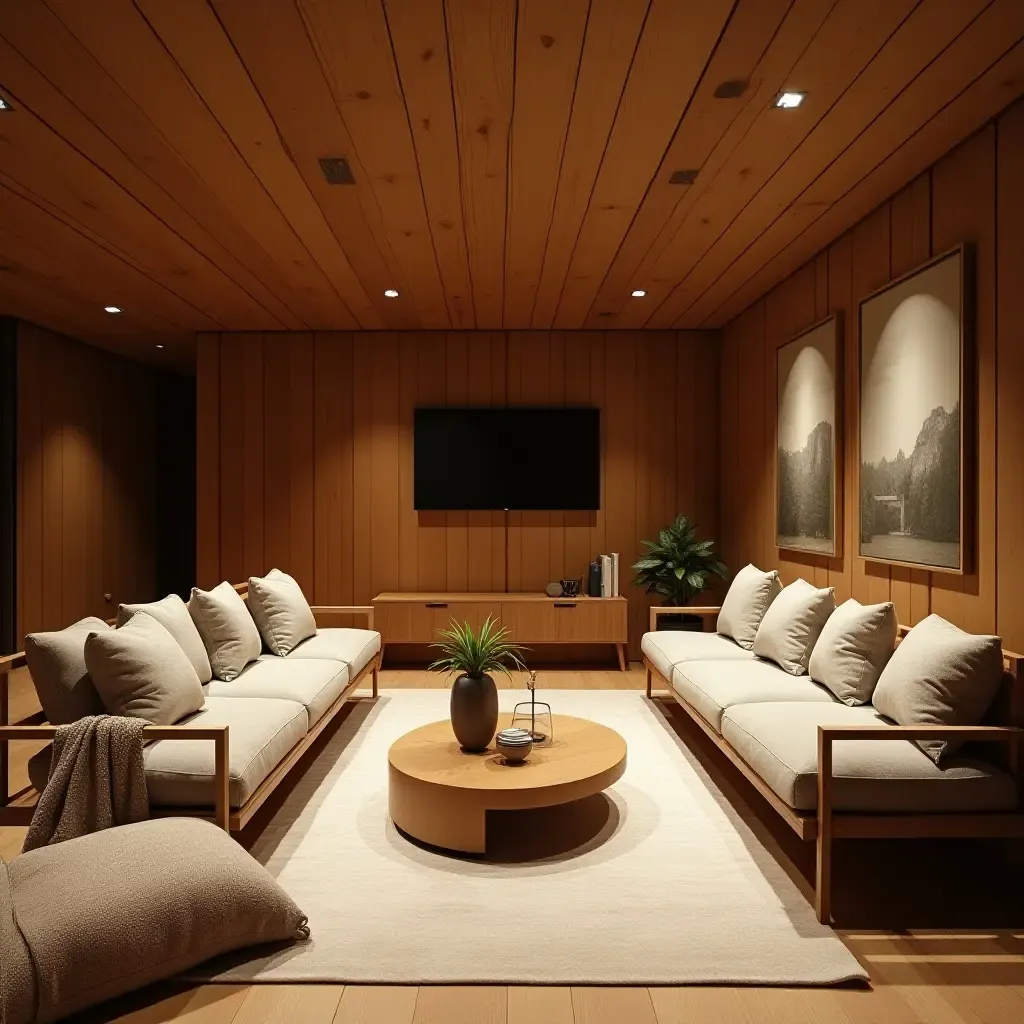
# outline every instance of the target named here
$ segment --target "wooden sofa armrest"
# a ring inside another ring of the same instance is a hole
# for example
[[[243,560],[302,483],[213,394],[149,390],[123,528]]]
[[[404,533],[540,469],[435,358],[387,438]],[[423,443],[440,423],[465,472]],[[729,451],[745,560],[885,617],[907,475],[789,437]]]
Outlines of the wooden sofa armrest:
[[[216,825],[229,832],[230,803],[229,798],[229,726],[198,726],[180,725],[160,726],[146,725],[143,730],[144,740],[208,740],[214,743],[215,758],[214,785],[214,813]],[[59,726],[49,725],[15,726],[2,725],[0,729],[0,745],[4,766],[7,764],[7,743],[11,741],[53,740]],[[10,798],[5,789],[0,805],[6,804]]]
[[[367,629],[374,630],[374,606],[314,606],[311,608],[319,628],[321,615],[326,618],[341,615],[364,615],[367,620]]]
[[[683,614],[699,616],[706,620],[712,616],[717,616],[720,611],[720,606],[651,606],[650,611],[650,632],[658,631],[658,618],[664,615],[674,615]]]
[[[0,657],[0,675],[5,675],[15,670],[23,667],[27,667],[27,660],[23,651],[12,655]]]

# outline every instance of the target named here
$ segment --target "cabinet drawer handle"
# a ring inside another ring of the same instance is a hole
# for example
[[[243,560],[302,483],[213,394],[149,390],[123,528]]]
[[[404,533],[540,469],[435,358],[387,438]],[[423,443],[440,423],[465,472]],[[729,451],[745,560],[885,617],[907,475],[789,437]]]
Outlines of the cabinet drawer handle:
[[[556,608],[574,608],[577,606],[575,602],[555,602],[553,606]]]
[[[448,604],[445,602],[427,602],[425,606],[428,608],[447,608]]]

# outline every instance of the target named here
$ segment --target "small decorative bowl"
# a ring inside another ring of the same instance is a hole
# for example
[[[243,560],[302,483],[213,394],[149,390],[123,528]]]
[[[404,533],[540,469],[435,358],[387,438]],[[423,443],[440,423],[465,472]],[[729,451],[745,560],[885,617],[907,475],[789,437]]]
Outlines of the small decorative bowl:
[[[495,740],[497,752],[502,755],[507,764],[518,764],[523,762],[533,749],[533,741],[528,731],[521,729],[505,729],[498,733]]]

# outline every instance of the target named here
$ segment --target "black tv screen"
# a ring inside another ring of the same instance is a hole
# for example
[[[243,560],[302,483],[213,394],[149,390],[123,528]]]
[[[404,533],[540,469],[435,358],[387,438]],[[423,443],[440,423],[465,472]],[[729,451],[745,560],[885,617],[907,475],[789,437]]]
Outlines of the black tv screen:
[[[414,502],[416,510],[597,510],[600,506],[600,431],[598,408],[419,408],[414,413]]]

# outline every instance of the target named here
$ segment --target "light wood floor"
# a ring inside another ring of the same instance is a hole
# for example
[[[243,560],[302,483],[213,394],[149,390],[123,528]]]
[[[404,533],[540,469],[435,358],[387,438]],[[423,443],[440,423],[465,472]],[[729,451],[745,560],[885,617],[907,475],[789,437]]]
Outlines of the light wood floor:
[[[144,1024],[178,1021],[201,1024],[536,1024],[816,1024],[1022,1024],[1024,1020],[1024,920],[1020,928],[912,931],[840,930],[839,934],[871,974],[872,986],[825,989],[720,988],[550,988],[489,986],[467,987],[384,987],[300,985],[155,987],[82,1017],[86,1021]],[[540,673],[542,688],[643,688],[644,673],[635,665],[630,672],[554,670]],[[388,688],[436,686],[440,680],[421,671],[396,669],[383,672],[381,685]],[[18,852],[24,830],[0,828],[0,854],[9,859]],[[802,849],[790,847],[792,862],[783,851],[777,854],[798,883],[808,867]],[[11,712],[21,717],[36,710],[29,692],[15,685]],[[770,816],[749,809],[751,823],[762,829],[771,825]],[[14,758],[15,784],[20,786],[26,751],[19,751]],[[951,895],[939,887],[933,895],[940,911]],[[810,892],[804,877],[801,887]]]

